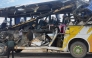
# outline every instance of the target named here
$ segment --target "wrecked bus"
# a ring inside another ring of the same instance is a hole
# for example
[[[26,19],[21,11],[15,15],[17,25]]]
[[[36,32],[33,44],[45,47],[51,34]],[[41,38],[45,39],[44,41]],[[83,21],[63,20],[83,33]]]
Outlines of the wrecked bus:
[[[8,16],[7,17],[11,18],[15,18],[15,22],[16,24],[4,29],[1,29],[0,32],[1,32],[0,35],[1,39],[0,40],[0,55],[5,55],[7,53],[7,49],[5,49],[5,42],[10,38],[14,38],[15,42],[16,42],[15,51],[17,53],[21,52],[23,50],[40,50],[38,49],[45,50],[42,52],[49,52],[50,50],[52,51],[54,50],[58,52],[58,51],[61,52],[70,52],[72,56],[77,58],[81,58],[86,56],[87,52],[92,52],[91,45],[92,45],[91,42],[92,32],[91,21],[91,17],[87,17],[83,16],[81,18],[82,13],[80,14],[80,11],[76,11],[79,10],[76,5],[75,3],[74,5],[75,1],[68,1],[64,2],[56,1],[52,2],[51,0],[51,2],[43,3],[34,4],[30,5],[15,7],[11,7],[6,9],[6,7],[4,10],[2,9],[2,13],[0,14],[1,16],[7,16],[5,15],[3,14],[3,10],[4,11],[6,11],[7,15]],[[47,19],[48,16],[50,21],[51,17],[51,15],[54,15],[52,14],[56,15],[57,20],[61,18],[58,17],[58,14],[64,14],[66,15],[61,17],[63,18],[62,20],[62,24],[61,22],[57,22],[60,23],[57,25],[47,24],[47,26],[42,27],[38,28],[37,29],[38,25],[39,18],[41,21],[41,18],[45,17]],[[28,30],[30,26],[35,28],[32,29],[33,35],[34,36],[32,41],[30,41],[28,40],[27,35],[27,34],[31,36],[31,35]],[[17,20],[16,17],[31,17],[31,19],[24,22],[19,23],[17,22],[20,22],[18,18]],[[20,27],[21,29],[23,26],[22,34],[23,32],[22,36],[22,40],[20,39],[18,34],[19,34]],[[17,10],[20,8],[25,9],[21,11],[19,11]],[[86,18],[86,21],[82,19]],[[9,12],[10,10],[11,12],[11,13]],[[30,42],[32,43],[30,44],[29,42]],[[77,8],[77,10],[75,9]],[[79,14],[77,14],[78,12]]]

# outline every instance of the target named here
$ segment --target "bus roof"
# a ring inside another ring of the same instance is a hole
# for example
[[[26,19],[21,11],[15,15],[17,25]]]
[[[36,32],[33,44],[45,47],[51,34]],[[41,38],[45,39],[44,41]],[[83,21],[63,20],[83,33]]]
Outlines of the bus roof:
[[[25,17],[23,16],[28,17],[35,15],[33,16],[39,16],[41,14],[49,13],[51,11],[58,9],[62,7],[70,4],[74,2],[72,1],[63,2],[61,1],[51,1],[49,2],[39,3],[26,5],[18,6],[13,6],[5,8],[0,9],[0,17],[5,17],[5,16],[13,18],[16,17]],[[68,8],[70,9],[66,9],[59,12],[61,13],[67,13],[71,12],[73,8]]]

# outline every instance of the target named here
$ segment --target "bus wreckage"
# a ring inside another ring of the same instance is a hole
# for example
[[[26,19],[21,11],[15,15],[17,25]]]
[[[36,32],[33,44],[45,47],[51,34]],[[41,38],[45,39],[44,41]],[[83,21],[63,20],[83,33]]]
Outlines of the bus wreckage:
[[[49,52],[50,50],[53,51],[53,50],[57,51],[66,52],[70,52],[72,56],[77,58],[81,58],[86,56],[87,52],[92,52],[92,43],[91,45],[92,37],[92,22],[91,10],[87,12],[86,10],[90,10],[88,9],[90,8],[92,3],[85,3],[81,0],[80,1],[78,0],[74,1],[70,0],[68,1],[55,1],[40,3],[28,5],[24,6],[26,5],[15,7],[16,6],[1,9],[0,12],[0,17],[5,17],[5,19],[10,18],[10,25],[9,27],[1,28],[0,33],[0,55],[5,55],[7,53],[7,49],[5,49],[5,44],[8,39],[13,38],[16,43],[15,50],[16,53],[18,53],[22,51],[23,50],[35,50],[39,49],[46,50],[43,52]],[[43,18],[48,19],[50,22],[51,18],[51,15],[55,15],[58,22],[58,24],[57,25],[49,24],[48,22],[46,26],[41,26],[39,27],[38,21],[42,19]],[[31,19],[29,20],[24,21],[26,22],[22,22],[18,21],[21,20],[16,18],[23,17],[26,19],[26,17],[30,17]],[[59,14],[64,14],[64,16],[62,16],[62,24],[60,21]],[[15,18],[15,25],[11,25],[12,18]],[[22,31],[22,37],[19,37],[19,32]],[[21,11],[17,10],[19,9],[23,9]],[[2,27],[3,23],[1,26]],[[30,32],[31,29],[31,34]],[[31,40],[28,39],[30,38]],[[78,4],[79,2],[79,6]],[[82,6],[81,4],[82,2]]]

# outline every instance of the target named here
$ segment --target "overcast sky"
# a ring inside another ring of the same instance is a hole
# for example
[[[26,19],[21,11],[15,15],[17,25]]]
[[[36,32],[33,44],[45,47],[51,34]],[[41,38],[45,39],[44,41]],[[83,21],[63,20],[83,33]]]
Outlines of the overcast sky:
[[[0,8],[8,7],[12,6],[21,5],[30,4],[43,2],[52,1],[54,0],[0,0]],[[84,0],[82,0],[84,1],[86,1]],[[61,0],[61,1],[62,1],[63,0]],[[64,1],[65,1],[66,0],[64,0]],[[89,0],[86,0],[87,1]]]
[[[30,4],[43,2],[50,1],[54,1],[52,0],[0,0],[0,8],[8,7],[12,6],[21,5]]]

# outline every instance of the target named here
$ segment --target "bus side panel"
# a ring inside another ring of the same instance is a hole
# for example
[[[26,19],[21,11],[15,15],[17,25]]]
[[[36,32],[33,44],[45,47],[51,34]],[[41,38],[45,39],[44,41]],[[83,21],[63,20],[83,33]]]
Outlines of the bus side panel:
[[[91,34],[88,39],[89,44],[90,48],[89,46],[89,52],[92,52],[92,34]]]
[[[63,44],[64,42],[63,48],[65,48],[68,44],[68,42],[74,38],[83,28],[83,26],[69,26],[69,28],[68,33],[69,31],[68,35],[66,32],[64,39],[64,41]],[[66,31],[67,31],[67,30],[66,29]]]

